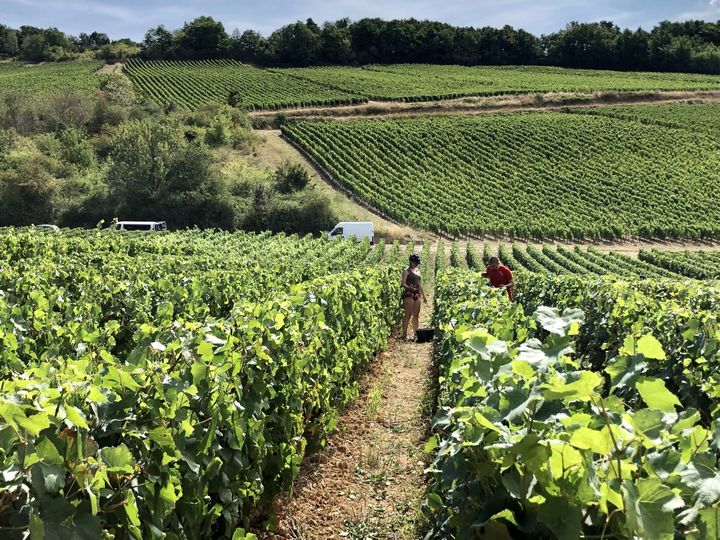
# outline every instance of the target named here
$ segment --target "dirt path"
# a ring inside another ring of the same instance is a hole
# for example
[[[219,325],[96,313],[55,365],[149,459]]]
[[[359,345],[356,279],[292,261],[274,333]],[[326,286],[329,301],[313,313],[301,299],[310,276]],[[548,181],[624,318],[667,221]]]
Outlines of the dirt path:
[[[105,64],[100,68],[98,69],[97,74],[121,74],[124,68],[124,63],[115,63],[113,64]]]
[[[720,92],[712,91],[674,91],[672,92],[606,92],[584,93],[509,94],[497,96],[469,97],[446,100],[411,102],[389,101],[372,101],[362,104],[354,105],[296,108],[277,111],[260,111],[248,113],[252,116],[269,120],[281,113],[290,118],[334,118],[340,120],[347,120],[370,117],[387,119],[400,117],[457,114],[468,115],[560,110],[570,107],[575,108],[646,104],[657,104],[693,100],[708,102],[720,102]]]
[[[361,396],[341,415],[336,431],[323,451],[306,459],[290,500],[282,502],[278,533],[263,537],[267,539],[319,540],[330,539],[414,539],[420,537],[422,525],[421,505],[425,490],[424,477],[425,458],[423,447],[430,416],[431,345],[404,342],[392,337],[387,351],[382,354],[369,374],[363,379]],[[429,324],[431,297],[421,313],[421,327]]]

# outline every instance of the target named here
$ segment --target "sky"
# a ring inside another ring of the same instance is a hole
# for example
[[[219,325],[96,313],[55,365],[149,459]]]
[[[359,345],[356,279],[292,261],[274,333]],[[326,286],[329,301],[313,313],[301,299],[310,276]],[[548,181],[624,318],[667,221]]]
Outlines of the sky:
[[[557,31],[573,20],[584,22],[611,20],[621,27],[634,29],[640,26],[649,29],[662,19],[675,21],[691,19],[720,20],[720,0],[447,0],[205,0],[201,2],[184,0],[0,0],[0,24],[18,27],[24,24],[43,27],[55,26],[69,34],[94,31],[105,32],[114,40],[125,36],[139,41],[149,28],[163,24],[171,31],[200,15],[208,15],[223,22],[227,31],[253,29],[267,35],[282,25],[312,17],[317,23],[347,17],[354,20],[365,17],[430,19],[463,26],[502,26],[507,24],[539,34]]]

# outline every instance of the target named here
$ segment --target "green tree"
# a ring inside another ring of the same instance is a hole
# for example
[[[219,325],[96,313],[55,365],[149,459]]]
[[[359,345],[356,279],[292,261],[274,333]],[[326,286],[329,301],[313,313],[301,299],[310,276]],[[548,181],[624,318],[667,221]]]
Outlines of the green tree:
[[[20,51],[20,56],[23,60],[34,61],[41,61],[43,60],[47,45],[44,37],[40,34],[33,34],[24,39]]]
[[[229,52],[232,57],[247,63],[261,63],[268,57],[268,41],[260,34],[252,30],[247,30],[239,35],[234,33],[230,41],[230,45]]]
[[[62,158],[65,162],[73,164],[82,169],[94,167],[97,165],[97,158],[93,147],[86,134],[83,130],[75,128],[69,128],[61,131],[58,137],[62,146]]]
[[[112,200],[118,215],[139,219],[161,219],[167,221],[171,227],[178,228],[194,226],[232,228],[234,218],[227,191],[212,167],[212,156],[206,146],[186,142],[176,127],[167,121],[159,123],[143,120],[123,125],[115,139],[107,175]]]
[[[178,43],[181,48],[181,53],[184,57],[193,58],[214,58],[226,54],[229,44],[229,37],[226,32],[222,23],[214,20],[212,17],[202,16],[184,25],[178,36]]]
[[[60,182],[48,169],[52,168],[48,163],[52,160],[39,154],[32,153],[15,159],[6,170],[0,170],[0,226],[40,224],[54,221],[56,217],[57,199],[61,186]]]
[[[152,29],[148,30],[145,35],[142,43],[143,57],[150,59],[166,59],[174,57],[175,41],[173,34],[162,25]]]
[[[352,42],[347,20],[342,20],[335,23],[326,22],[323,26],[320,34],[321,50],[321,55],[324,62],[331,64],[336,64],[340,65],[352,63],[355,59],[352,47]]]
[[[276,60],[281,64],[286,65],[305,66],[319,63],[320,55],[320,36],[316,33],[303,22],[298,22],[283,27],[272,34],[269,40],[270,44],[270,48]]]
[[[226,145],[230,142],[232,134],[232,124],[230,118],[223,114],[218,114],[212,119],[208,128],[205,134],[205,143],[214,147]]]
[[[307,171],[302,165],[284,162],[275,170],[274,178],[278,191],[285,194],[294,193],[303,189],[309,184],[310,177]]]

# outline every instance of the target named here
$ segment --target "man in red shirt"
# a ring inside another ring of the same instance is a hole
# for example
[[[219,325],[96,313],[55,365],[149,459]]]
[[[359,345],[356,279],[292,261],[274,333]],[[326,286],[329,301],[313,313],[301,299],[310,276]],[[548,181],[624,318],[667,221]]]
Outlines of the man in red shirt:
[[[488,278],[492,287],[505,288],[511,301],[513,298],[512,288],[513,282],[513,278],[512,271],[506,266],[501,264],[498,257],[490,257],[486,266],[486,271],[481,274],[482,276]]]

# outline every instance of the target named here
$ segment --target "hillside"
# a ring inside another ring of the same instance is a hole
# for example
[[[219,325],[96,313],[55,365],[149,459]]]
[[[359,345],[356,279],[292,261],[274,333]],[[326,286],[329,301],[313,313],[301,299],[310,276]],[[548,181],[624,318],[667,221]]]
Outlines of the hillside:
[[[713,213],[712,193],[720,187],[717,174],[720,145],[714,135],[595,114],[532,113],[474,117],[436,117],[428,119],[325,121],[291,123],[283,128],[284,134],[304,147],[344,186],[397,220],[423,228],[455,234],[502,235],[523,238],[620,238],[628,235],[665,238],[707,238],[717,236],[720,216]],[[718,105],[702,110],[718,117]]]

